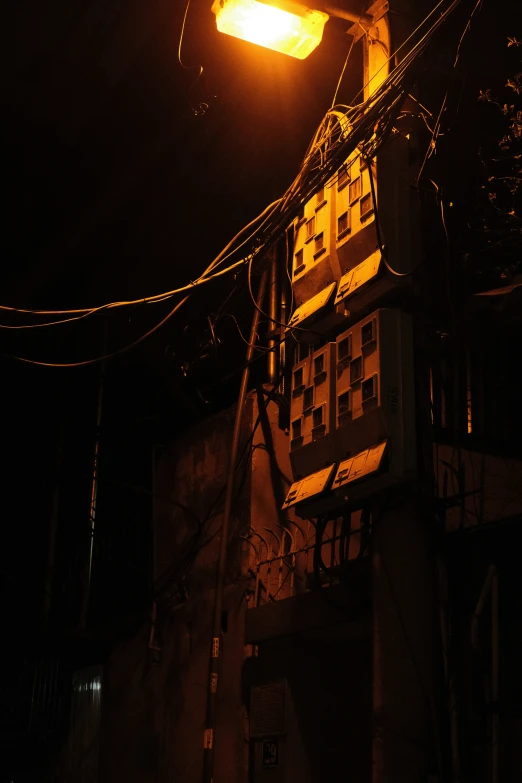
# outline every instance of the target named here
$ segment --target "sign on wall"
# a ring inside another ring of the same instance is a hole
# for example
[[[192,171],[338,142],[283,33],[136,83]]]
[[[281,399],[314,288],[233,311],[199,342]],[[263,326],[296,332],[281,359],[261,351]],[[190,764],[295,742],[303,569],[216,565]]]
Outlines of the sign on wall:
[[[262,755],[262,764],[263,768],[277,767],[279,763],[279,740],[263,740]]]

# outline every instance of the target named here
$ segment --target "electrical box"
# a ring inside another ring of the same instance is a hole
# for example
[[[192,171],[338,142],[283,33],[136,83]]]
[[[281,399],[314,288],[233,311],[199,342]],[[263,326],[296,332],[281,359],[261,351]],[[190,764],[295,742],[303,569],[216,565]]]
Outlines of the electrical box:
[[[320,334],[326,334],[345,320],[378,305],[379,301],[397,285],[411,285],[411,272],[417,267],[420,255],[418,200],[415,179],[418,164],[411,154],[409,136],[395,133],[371,162],[364,159],[357,148],[330,180],[303,207],[301,216],[294,222],[294,243],[292,273],[292,287],[297,308],[292,317],[293,326],[309,321]],[[339,283],[335,303],[335,312],[331,312],[331,303],[318,304],[317,296],[323,296],[334,283]],[[299,341],[311,340],[308,333],[295,331],[294,336]],[[377,216],[382,249],[379,245],[376,220]],[[373,179],[376,201],[375,205],[371,184]],[[381,249],[385,253],[386,265],[381,259]]]
[[[344,274],[339,283],[335,300],[335,305],[338,317],[338,322],[359,316],[370,308],[375,308],[379,301],[383,299],[386,295],[396,287],[396,281],[387,271],[379,249],[355,267]]]
[[[292,275],[292,284],[295,300],[298,305],[307,302],[319,292],[340,279],[341,271],[338,262],[332,228],[335,217],[335,192],[330,182],[322,188],[304,205],[301,216],[296,221],[294,227],[294,249]]]
[[[304,744],[304,738],[293,701],[291,689],[285,679],[281,679],[251,686],[250,705],[251,777],[252,783],[293,783],[296,779],[303,783],[312,783],[312,772]]]
[[[295,479],[306,476],[334,462],[335,400],[335,343],[326,343],[294,366],[292,373],[290,458]]]
[[[393,282],[410,284],[411,280],[409,274],[418,266],[421,255],[420,220],[417,177],[420,163],[418,153],[412,154],[416,147],[409,135],[397,133],[392,135],[379,152],[377,159],[378,163],[376,184],[379,222],[382,242],[386,249],[386,257],[390,267],[405,278],[395,277]]]
[[[364,262],[380,249],[377,236],[376,218],[378,209],[378,224],[382,241],[390,267],[400,274],[393,280],[394,284],[401,283],[400,275],[407,276],[417,266],[420,252],[419,228],[419,214],[416,181],[418,159],[411,155],[411,142],[407,135],[395,133],[381,149],[371,165],[362,158],[357,149],[338,171],[335,189],[335,241],[339,266],[343,275]],[[377,205],[374,204],[371,185],[370,172],[373,181]]]
[[[335,472],[336,464],[330,466],[292,484],[283,504],[282,509],[286,509],[310,499],[322,495],[330,488],[331,482]]]
[[[345,487],[370,476],[378,471],[381,467],[385,451],[387,444],[387,440],[347,459],[339,464],[332,486],[332,490],[336,490]]]
[[[397,477],[405,477],[416,469],[413,361],[411,317],[401,311],[393,309],[379,309],[341,333],[336,340],[336,402],[336,461],[340,462],[389,438],[388,459],[391,473]]]
[[[334,465],[327,471],[315,474],[292,486],[283,506],[284,509],[295,503],[295,514],[304,519],[360,508],[366,498],[396,483],[397,479],[388,472],[387,451],[388,441],[384,441],[346,459],[338,465]]]
[[[361,156],[359,150],[355,150],[349,157],[343,166],[338,170],[335,185],[335,242],[340,267],[343,273],[360,264],[378,248],[375,224],[375,213],[371,189],[369,168]],[[376,165],[373,161],[372,168],[374,183],[377,183]]]
[[[337,286],[335,282],[330,284],[324,289],[296,309],[289,320],[287,329],[290,330],[299,325],[300,330],[310,328],[308,332],[293,332],[297,341],[312,343],[317,340],[318,335],[326,334],[345,319],[345,314],[334,307],[334,302]]]

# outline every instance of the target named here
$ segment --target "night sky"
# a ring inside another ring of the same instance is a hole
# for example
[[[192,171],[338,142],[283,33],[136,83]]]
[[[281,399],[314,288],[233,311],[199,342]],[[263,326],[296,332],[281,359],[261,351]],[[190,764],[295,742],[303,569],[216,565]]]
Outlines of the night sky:
[[[236,232],[282,192],[293,179],[308,144],[332,98],[350,42],[343,22],[329,21],[322,46],[303,62],[218,34],[210,0],[191,0],[182,47],[183,68],[177,59],[185,3],[164,0],[18,1],[5,10],[2,79],[4,178],[1,304],[24,308],[76,308],[160,293],[195,278]],[[16,355],[44,361],[72,362],[95,357],[130,343],[166,315],[169,302],[116,311],[66,326],[20,332],[1,330],[2,357],[4,475],[3,512],[5,535],[1,571],[8,610],[24,628],[37,613],[52,497],[58,474],[67,490],[64,505],[69,526],[82,525],[87,513],[86,491],[93,440],[99,367],[59,369],[21,365],[9,357]],[[112,461],[107,480],[146,483],[150,442],[164,442],[183,425],[233,401],[239,374],[223,385],[221,379],[240,367],[245,348],[230,317],[219,321],[218,344],[210,345],[207,315],[215,312],[235,285],[228,277],[199,295],[146,344],[107,366],[108,399],[103,432]],[[441,152],[434,165],[453,197],[457,180],[465,180],[465,201],[475,189],[477,176],[468,165],[482,136],[497,133],[492,111],[477,116],[477,89],[503,83],[506,34],[516,35],[522,26],[504,3],[500,20],[491,1],[485,7],[466,48],[450,106],[455,115],[453,135],[441,141]],[[337,100],[349,103],[359,87],[360,49],[356,47]],[[239,285],[228,306],[246,332],[250,316],[249,299]],[[134,495],[121,493],[106,499],[111,509],[135,503]],[[21,319],[4,313],[4,324],[20,324]],[[443,85],[449,71],[445,66],[435,76]],[[65,455],[58,470],[59,442]],[[28,612],[21,622],[17,602]],[[179,370],[184,363],[189,369],[188,379]],[[207,111],[194,113],[203,102]],[[204,72],[194,85],[200,65]]]
[[[77,308],[160,293],[195,278],[240,228],[282,192],[292,179],[314,131],[331,100],[349,43],[344,24],[329,26],[324,45],[304,63],[218,34],[208,0],[192,0],[182,45],[182,61],[196,68],[183,69],[177,59],[185,3],[158,1],[51,2],[35,4],[23,1],[11,5],[4,20],[6,68],[1,69],[4,116],[4,188],[1,304],[22,308]],[[60,487],[58,583],[67,585],[85,543],[99,368],[41,368],[10,360],[13,354],[46,362],[76,362],[128,345],[164,317],[172,305],[168,303],[117,310],[65,326],[1,332],[4,460],[2,590],[4,617],[24,637],[39,621],[49,527],[55,488]],[[233,278],[224,278],[200,294],[146,344],[107,365],[102,429],[103,455],[99,503],[99,526],[107,516],[125,523],[147,502],[129,484],[150,489],[150,444],[165,442],[188,423],[234,401],[244,349],[232,318],[224,316],[216,326],[218,344],[211,345],[208,320],[234,288]],[[243,280],[227,305],[247,334],[251,311]],[[340,98],[356,93],[356,76],[348,73]],[[71,610],[74,596],[59,596],[62,620]],[[14,325],[33,321],[5,313],[3,323]],[[202,102],[209,105],[204,113],[194,114]],[[192,87],[201,65],[204,74]]]
[[[307,147],[333,96],[350,44],[345,22],[329,21],[322,45],[303,62],[218,34],[210,0],[191,0],[182,46],[183,68],[177,60],[185,0],[16,0],[3,9],[2,125],[3,183],[0,304],[18,308],[76,309],[158,294],[196,278],[236,232],[286,189],[294,178]],[[105,364],[95,566],[92,589],[93,627],[88,631],[103,644],[95,653],[78,639],[79,576],[88,546],[89,505],[100,364],[77,368],[38,367],[16,361],[15,356],[46,362],[77,362],[126,347],[166,316],[171,302],[114,309],[68,325],[15,331],[0,328],[3,469],[0,559],[0,608],[5,638],[3,674],[6,682],[23,660],[44,655],[48,645],[77,667],[104,657],[104,645],[136,625],[150,611],[149,552],[153,447],[160,451],[181,429],[235,402],[245,348],[231,315],[214,318],[222,303],[246,334],[253,311],[243,277],[225,277],[197,292],[187,306],[140,347]],[[506,46],[508,34],[522,39],[520,0],[500,4],[486,0],[463,44],[458,68],[453,71],[454,48],[441,46],[426,79],[432,97],[428,107],[435,117],[447,85],[451,90],[436,153],[428,164],[421,197],[433,220],[432,246],[446,248],[430,178],[438,183],[448,207],[446,217],[453,260],[480,246],[481,238],[469,228],[476,216],[485,174],[478,162],[477,150],[494,157],[503,128],[497,107],[477,103],[478,91],[490,87],[500,96],[516,59]],[[54,502],[57,536],[53,570],[53,611],[44,624],[42,610]],[[355,46],[337,101],[349,104],[361,86],[361,46]],[[1,324],[38,323],[38,318],[2,312]],[[266,380],[263,360],[253,370],[254,382]]]

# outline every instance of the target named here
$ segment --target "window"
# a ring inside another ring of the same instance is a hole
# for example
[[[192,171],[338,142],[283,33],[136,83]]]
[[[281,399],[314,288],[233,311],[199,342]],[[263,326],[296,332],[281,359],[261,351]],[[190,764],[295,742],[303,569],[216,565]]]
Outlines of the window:
[[[304,268],[303,249],[302,249],[295,253],[295,258],[294,275],[299,274]]]
[[[350,204],[357,200],[361,195],[361,179],[362,178],[358,177],[351,182],[350,181],[349,190],[349,202]]]
[[[344,416],[349,413],[351,409],[350,392],[346,391],[338,396],[338,416],[340,417]]]
[[[316,235],[315,240],[314,257],[320,254],[325,250],[324,245],[324,234],[322,231],[320,234]]]
[[[342,362],[350,359],[351,355],[351,335],[347,336],[338,342],[337,351],[337,356],[338,362]]]
[[[303,412],[308,411],[313,408],[314,400],[314,387],[310,387],[305,390],[303,400]]]
[[[375,320],[371,320],[361,328],[361,341],[362,347],[376,340],[375,329]]]
[[[304,204],[300,206],[297,218],[299,223],[300,222],[303,221],[305,217],[305,209]]]
[[[350,178],[349,175],[347,166],[343,165],[339,170],[338,175],[338,189],[340,189],[348,184]]]
[[[373,205],[371,193],[369,193],[361,198],[360,203],[360,216],[361,220],[373,212]]]
[[[316,200],[317,205],[322,205],[325,200],[325,191],[324,187],[321,187],[317,193]]]
[[[302,437],[301,420],[302,419],[298,419],[292,422],[292,439],[294,440]]]
[[[376,398],[377,396],[377,377],[378,376],[374,375],[369,378],[363,381],[361,386],[362,396],[362,402],[364,403]]]
[[[314,376],[316,377],[320,375],[324,372],[324,352],[314,359]]]
[[[302,390],[304,386],[303,381],[303,368],[300,368],[294,371],[294,393],[298,392]]]
[[[362,357],[357,357],[350,362],[350,382],[352,385],[357,382],[361,380],[363,376],[363,362]]]
[[[349,214],[346,210],[342,215],[338,217],[337,226],[337,230],[338,236],[341,236],[349,230]]]
[[[315,232],[315,217],[312,217],[311,219],[307,221],[306,226],[306,239],[309,240],[314,236]]]

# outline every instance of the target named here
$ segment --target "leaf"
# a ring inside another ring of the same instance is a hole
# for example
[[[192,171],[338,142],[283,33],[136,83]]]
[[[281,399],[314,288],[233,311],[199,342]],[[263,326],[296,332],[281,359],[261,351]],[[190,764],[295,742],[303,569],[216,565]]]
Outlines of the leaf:
[[[517,94],[520,94],[522,90],[522,87],[516,82],[511,79],[508,78],[508,81],[507,81],[505,86],[510,88],[514,90]],[[507,109],[507,105],[504,105],[504,109]]]
[[[509,37],[508,35],[508,45],[507,43],[508,48],[512,46],[516,46],[517,47],[522,45],[522,42],[517,40],[515,37]]]

